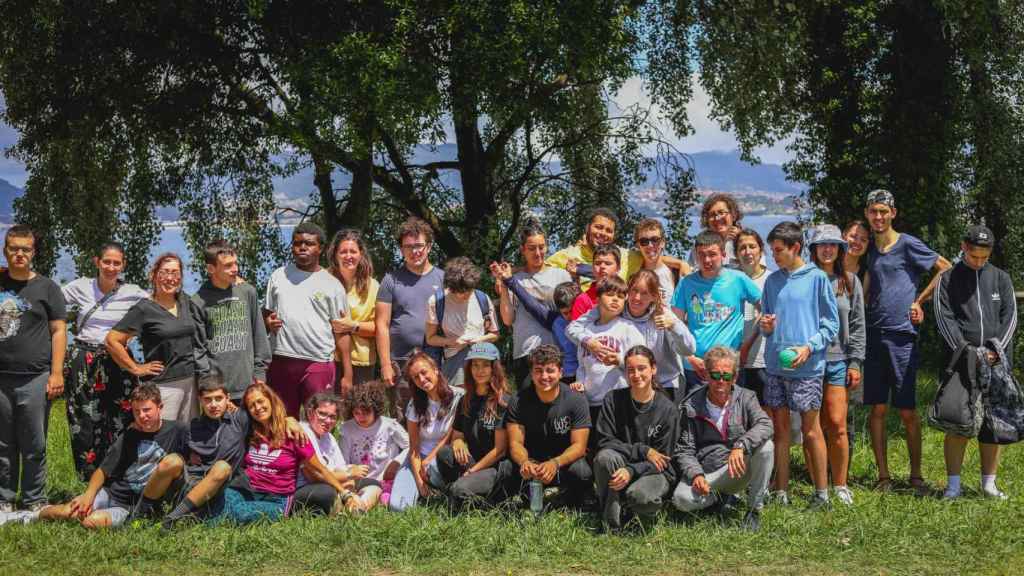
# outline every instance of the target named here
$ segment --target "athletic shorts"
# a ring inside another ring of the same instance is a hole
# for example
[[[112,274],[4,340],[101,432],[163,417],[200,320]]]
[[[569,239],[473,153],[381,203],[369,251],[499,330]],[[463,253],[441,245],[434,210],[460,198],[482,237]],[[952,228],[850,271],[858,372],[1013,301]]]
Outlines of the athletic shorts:
[[[825,384],[834,386],[847,387],[848,383],[847,376],[847,363],[844,361],[828,361],[826,365],[824,380]]]
[[[820,410],[823,396],[822,384],[823,380],[821,377],[804,378],[791,378],[768,373],[764,393],[764,404],[771,409],[787,407],[792,411],[801,413]]]
[[[114,500],[105,488],[101,488],[94,500],[92,508],[93,512],[104,512],[108,514],[111,520],[111,527],[118,527],[123,525],[130,515],[131,509],[131,505]]]
[[[867,352],[864,364],[863,393],[863,405],[875,405],[889,403],[895,408],[904,409],[912,409],[916,407],[916,376],[918,361],[917,339],[915,335],[899,333],[888,333],[870,329],[867,334]]]
[[[742,377],[738,384],[742,387],[755,392],[759,403],[765,405],[764,396],[764,392],[767,379],[767,372],[765,368],[746,368],[742,370]]]

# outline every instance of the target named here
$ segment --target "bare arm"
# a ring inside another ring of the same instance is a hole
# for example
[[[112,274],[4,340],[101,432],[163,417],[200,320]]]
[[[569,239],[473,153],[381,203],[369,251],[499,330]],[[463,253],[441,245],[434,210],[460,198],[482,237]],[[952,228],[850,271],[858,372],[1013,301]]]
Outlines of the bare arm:
[[[923,291],[916,297],[914,304],[919,306],[926,301],[930,300],[939,280],[941,273],[953,266],[944,256],[939,256],[932,270],[934,274],[930,281]]]
[[[52,400],[64,393],[64,381],[63,368],[67,342],[66,327],[66,320],[53,320],[48,323],[49,329],[51,336],[51,369],[47,384],[47,397]]]
[[[525,433],[522,425],[509,423],[507,426],[507,438],[509,450],[509,455],[514,463],[521,466],[529,460],[529,454],[525,447]]]
[[[381,367],[381,376],[383,381],[389,386],[393,386],[395,375],[391,364],[390,349],[390,332],[389,328],[391,317],[391,304],[386,302],[377,302],[375,305],[375,336],[378,355]]]

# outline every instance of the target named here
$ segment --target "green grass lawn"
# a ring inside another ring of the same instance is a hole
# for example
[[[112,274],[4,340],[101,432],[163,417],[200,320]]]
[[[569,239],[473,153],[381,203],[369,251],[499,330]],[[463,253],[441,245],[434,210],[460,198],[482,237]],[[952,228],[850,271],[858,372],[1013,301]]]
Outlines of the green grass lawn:
[[[0,527],[0,574],[355,574],[541,574],[574,573],[638,575],[694,573],[861,574],[1020,574],[1024,567],[1024,454],[1016,446],[1007,449],[998,482],[1011,497],[1007,503],[980,499],[977,445],[970,446],[964,476],[966,497],[955,503],[916,498],[906,489],[907,466],[903,438],[897,434],[890,440],[891,462],[898,491],[883,495],[870,491],[876,472],[860,418],[851,479],[857,505],[818,513],[805,512],[803,500],[811,491],[795,448],[794,505],[789,508],[767,507],[761,532],[753,536],[716,520],[667,513],[658,526],[643,533],[638,527],[614,537],[598,533],[596,516],[554,512],[536,522],[524,512],[469,513],[453,519],[442,507],[429,506],[401,514],[377,511],[356,519],[294,518],[278,524],[236,528],[193,527],[164,534],[153,524],[96,534],[68,524]],[[55,405],[50,430],[50,498],[63,500],[83,488],[74,477],[68,447],[67,429],[62,404]],[[928,429],[925,438],[925,477],[938,488],[944,485],[941,434]]]

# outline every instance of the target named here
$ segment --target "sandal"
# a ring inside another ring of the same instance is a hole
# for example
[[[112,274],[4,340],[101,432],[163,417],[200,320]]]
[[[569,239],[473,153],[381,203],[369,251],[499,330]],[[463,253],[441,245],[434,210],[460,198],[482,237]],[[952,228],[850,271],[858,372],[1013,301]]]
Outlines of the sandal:
[[[930,496],[933,492],[931,486],[921,477],[911,476],[908,481],[918,497],[925,497]]]
[[[879,477],[875,483],[873,489],[879,492],[890,492],[892,488],[892,482],[889,476]]]

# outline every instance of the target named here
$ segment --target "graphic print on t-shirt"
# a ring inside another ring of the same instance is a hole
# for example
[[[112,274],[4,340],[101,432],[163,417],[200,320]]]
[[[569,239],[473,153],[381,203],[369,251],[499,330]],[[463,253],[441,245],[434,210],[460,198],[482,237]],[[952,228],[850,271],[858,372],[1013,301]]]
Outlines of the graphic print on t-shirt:
[[[571,424],[569,416],[562,416],[551,421],[552,426],[554,434],[563,435],[570,433],[570,424]]]
[[[152,440],[141,440],[137,447],[137,459],[125,470],[124,479],[134,493],[141,493],[149,479],[155,471],[159,463],[166,454],[165,450],[156,442]]]
[[[251,468],[256,471],[271,474],[276,474],[277,470],[268,465],[272,463],[281,455],[283,449],[270,450],[267,444],[263,442],[258,449],[254,447],[249,447],[249,458],[253,463]]]
[[[624,344],[621,339],[609,334],[601,334],[593,337],[593,340],[599,343],[603,346],[609,348],[617,354],[622,354],[624,351]],[[585,358],[593,355],[588,348],[582,347]]]
[[[16,335],[20,327],[20,321],[23,313],[31,309],[31,303],[24,300],[15,293],[10,291],[4,291],[0,293],[0,341],[6,340]]]
[[[726,321],[735,312],[735,307],[725,305],[715,301],[712,297],[712,292],[709,290],[704,292],[700,298],[695,294],[691,296],[690,313],[700,318],[699,322],[706,325]]]
[[[250,327],[250,321],[246,302],[237,297],[230,297],[218,301],[216,305],[208,308],[208,318],[212,328],[213,338],[209,340],[209,352],[214,355],[231,352],[237,352],[245,350],[251,338],[249,333]]]
[[[484,410],[480,417],[481,426],[486,430],[490,431],[494,431],[498,426],[502,420],[502,419],[496,412]]]

